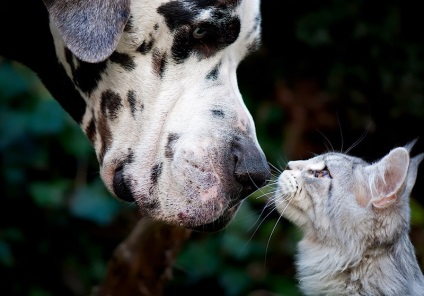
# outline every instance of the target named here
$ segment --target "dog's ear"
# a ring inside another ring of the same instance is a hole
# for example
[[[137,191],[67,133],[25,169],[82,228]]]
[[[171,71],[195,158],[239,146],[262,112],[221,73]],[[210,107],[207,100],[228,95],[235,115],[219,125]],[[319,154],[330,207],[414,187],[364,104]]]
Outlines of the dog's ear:
[[[103,61],[115,50],[128,19],[130,11],[130,0],[43,0],[48,11],[51,19],[58,29],[67,47],[80,59],[84,61],[93,63]]]

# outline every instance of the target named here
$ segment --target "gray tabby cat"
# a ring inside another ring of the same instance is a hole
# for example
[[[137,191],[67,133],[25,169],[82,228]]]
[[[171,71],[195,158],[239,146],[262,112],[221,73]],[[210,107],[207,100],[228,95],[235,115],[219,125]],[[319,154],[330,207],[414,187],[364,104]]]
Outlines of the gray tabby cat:
[[[410,222],[409,196],[415,183],[418,167],[424,157],[424,153],[411,158],[409,154],[415,141],[403,147],[395,148],[380,160],[370,164],[359,158],[342,153],[331,152],[303,161],[291,161],[278,178],[277,191],[272,200],[278,212],[302,230],[303,238],[299,243],[296,265],[301,290],[307,295],[377,295],[391,296],[424,295],[424,277],[417,262],[413,246],[409,238]]]

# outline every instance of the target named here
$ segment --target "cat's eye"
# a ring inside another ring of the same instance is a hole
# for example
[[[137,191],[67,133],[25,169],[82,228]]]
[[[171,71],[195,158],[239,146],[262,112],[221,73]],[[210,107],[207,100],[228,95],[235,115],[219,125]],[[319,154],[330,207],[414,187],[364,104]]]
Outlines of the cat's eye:
[[[326,166],[324,169],[320,170],[308,170],[307,173],[312,176],[316,178],[327,178],[332,179],[330,172]]]
[[[193,34],[192,32],[193,38],[197,39],[201,39],[205,37],[208,33],[207,29],[203,27],[196,27],[193,32]]]
[[[319,171],[315,171],[314,176],[318,178],[328,178],[332,179],[332,177],[328,169],[327,168],[323,168],[325,169]]]

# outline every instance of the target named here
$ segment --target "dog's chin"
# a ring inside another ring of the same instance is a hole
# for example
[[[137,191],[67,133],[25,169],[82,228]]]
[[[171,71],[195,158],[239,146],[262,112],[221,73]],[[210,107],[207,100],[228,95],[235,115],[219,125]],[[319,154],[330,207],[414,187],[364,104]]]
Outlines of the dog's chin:
[[[206,224],[193,227],[187,227],[194,231],[199,232],[205,232],[209,233],[218,232],[222,230],[227,227],[234,217],[238,210],[240,205],[240,203],[238,203],[238,204],[228,208],[220,217],[215,220],[211,222]]]

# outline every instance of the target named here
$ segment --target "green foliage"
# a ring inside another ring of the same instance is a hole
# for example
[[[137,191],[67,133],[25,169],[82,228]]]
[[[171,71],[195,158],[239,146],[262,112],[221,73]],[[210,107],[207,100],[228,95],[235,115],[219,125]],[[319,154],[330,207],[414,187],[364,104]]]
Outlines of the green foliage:
[[[98,178],[89,186],[78,188],[75,192],[69,205],[69,208],[72,215],[83,219],[90,220],[100,225],[107,225],[111,223],[118,213],[121,204],[117,200],[112,198],[107,192],[104,185]]]
[[[328,149],[345,150],[365,133],[366,137],[351,152],[372,162],[396,145],[402,145],[421,135],[424,116],[424,40],[418,32],[420,12],[413,4],[396,0],[381,3],[359,0],[309,1],[262,1],[263,41],[261,50],[244,61],[238,69],[240,90],[254,119],[259,141],[274,171],[274,178],[289,159],[305,158]],[[0,59],[0,275],[0,291],[5,295],[85,295],[102,279],[113,249],[126,235],[126,225],[119,218],[126,215],[128,208],[115,200],[107,193],[98,176],[98,166],[93,149],[79,128],[43,88],[34,74],[23,66]],[[213,234],[195,233],[177,258],[174,268],[174,279],[168,283],[166,294],[249,296],[268,295],[299,296],[293,264],[296,244],[300,237],[299,231],[269,208],[265,208],[267,198],[272,192],[271,186],[246,199],[235,219],[224,231]],[[423,170],[421,166],[411,202],[412,237],[420,262],[424,262],[424,222],[423,199],[424,193]],[[424,152],[422,136],[413,151]]]
[[[0,67],[0,194],[1,198],[0,217],[0,272],[2,276],[0,283],[0,289],[4,295],[87,295],[89,290],[103,278],[107,262],[117,242],[116,238],[111,239],[93,235],[99,229],[112,226],[123,208],[122,204],[109,195],[98,175],[98,166],[93,149],[79,127],[51,97],[41,85],[37,77],[26,68],[18,64],[1,60]]]

